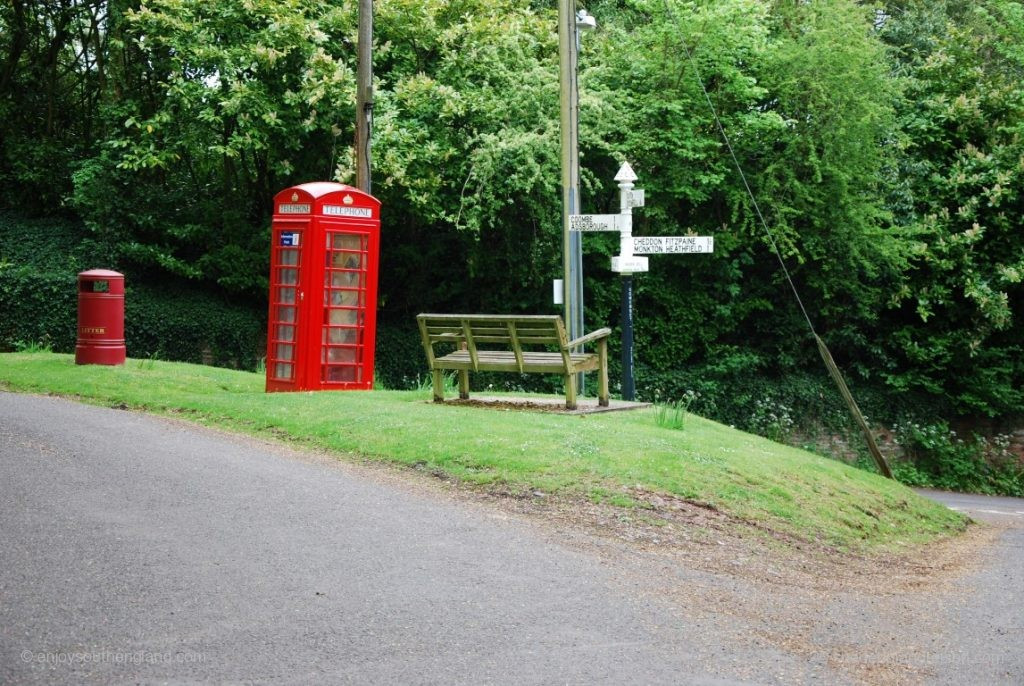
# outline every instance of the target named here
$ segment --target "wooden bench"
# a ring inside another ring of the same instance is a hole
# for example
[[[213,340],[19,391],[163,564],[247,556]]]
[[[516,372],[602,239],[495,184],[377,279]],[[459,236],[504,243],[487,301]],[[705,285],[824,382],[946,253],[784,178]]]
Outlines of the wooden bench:
[[[433,379],[434,402],[444,402],[443,371],[451,370],[459,372],[459,397],[469,399],[469,372],[485,371],[560,374],[565,380],[566,408],[577,409],[576,373],[599,370],[599,404],[606,407],[609,403],[607,352],[607,340],[611,332],[609,328],[602,328],[572,341],[568,340],[562,318],[557,315],[501,315],[421,314],[416,317]],[[589,343],[597,343],[597,353],[582,352],[582,346]],[[435,352],[435,346],[454,347],[452,351],[440,355]]]

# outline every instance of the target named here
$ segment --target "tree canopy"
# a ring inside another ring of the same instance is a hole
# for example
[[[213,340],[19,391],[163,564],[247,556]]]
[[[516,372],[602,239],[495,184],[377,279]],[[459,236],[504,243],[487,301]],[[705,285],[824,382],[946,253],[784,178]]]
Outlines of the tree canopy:
[[[637,235],[715,235],[714,256],[658,257],[638,283],[638,362],[656,376],[694,365],[741,374],[778,374],[810,364],[817,354],[708,103],[715,109],[816,328],[860,379],[899,394],[924,392],[964,414],[1001,416],[1022,411],[1021,280],[1024,273],[1024,4],[1008,0],[859,2],[855,0],[589,0],[600,27],[582,37],[580,60],[580,137],[584,212],[615,211],[614,170],[628,159],[647,191],[647,207],[635,214]],[[264,306],[270,200],[280,188],[314,179],[352,180],[356,0],[12,0],[0,6],[0,198],[8,208],[79,216],[122,266],[149,275],[172,274]],[[556,7],[552,0],[379,0],[375,1],[373,191],[384,203],[381,321],[403,322],[422,309],[548,311],[551,279],[560,275],[561,245]],[[607,263],[617,247],[609,236],[584,239],[586,319],[604,324],[617,322],[618,284]]]

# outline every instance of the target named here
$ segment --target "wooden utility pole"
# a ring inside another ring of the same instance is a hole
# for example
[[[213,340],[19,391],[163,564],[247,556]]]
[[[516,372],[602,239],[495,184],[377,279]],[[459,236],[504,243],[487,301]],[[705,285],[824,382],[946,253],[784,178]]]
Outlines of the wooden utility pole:
[[[575,0],[559,0],[558,11],[559,35],[560,114],[562,187],[563,197],[563,277],[565,321],[571,339],[583,336],[581,258],[579,234],[569,231],[569,216],[579,213],[578,107],[577,66],[577,37]]]
[[[372,67],[373,13],[373,0],[359,0],[358,13],[357,78],[356,127],[355,134],[356,164],[356,187],[367,193],[371,194],[371,139],[373,100]]]

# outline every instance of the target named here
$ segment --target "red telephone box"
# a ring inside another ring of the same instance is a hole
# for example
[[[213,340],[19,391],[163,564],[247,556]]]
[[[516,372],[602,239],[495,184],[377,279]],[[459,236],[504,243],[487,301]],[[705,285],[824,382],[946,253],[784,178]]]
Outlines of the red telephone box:
[[[275,195],[272,234],[266,391],[371,389],[373,384],[380,227],[380,201],[356,188],[332,182],[313,182],[286,189]]]

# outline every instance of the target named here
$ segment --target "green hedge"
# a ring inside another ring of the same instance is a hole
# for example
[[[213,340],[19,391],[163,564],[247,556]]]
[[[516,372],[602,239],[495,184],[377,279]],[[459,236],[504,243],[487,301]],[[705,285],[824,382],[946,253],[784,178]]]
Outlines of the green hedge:
[[[4,313],[0,319],[0,349],[9,351],[33,344],[38,344],[58,352],[74,351],[76,336],[77,297],[76,272],[62,273],[39,272],[31,266],[0,263],[0,312]]]
[[[58,352],[73,352],[76,341],[77,313],[77,274],[90,268],[108,268],[122,271],[112,258],[113,250],[93,240],[81,223],[61,217],[23,218],[9,212],[0,213],[0,350],[11,350],[39,344]],[[172,280],[153,282],[145,275],[126,272],[125,321],[126,346],[129,357],[163,359],[254,369],[265,354],[265,303],[241,303],[228,301],[218,294],[194,284]]]
[[[183,287],[166,290],[141,285],[127,289],[125,309],[126,319],[126,345],[130,357],[147,357],[250,369],[255,369],[265,356],[266,326],[256,307],[229,303],[213,294]]]
[[[135,358],[155,358],[254,369],[264,355],[265,341],[264,323],[255,308],[225,302],[215,295],[193,288],[178,286],[167,288],[140,284],[126,285],[125,304],[125,336],[128,356]],[[0,309],[4,314],[0,321],[0,349],[12,350],[34,344],[47,347],[57,352],[71,352],[75,349],[77,318],[77,272],[60,273],[38,272],[29,266],[0,265]]]

